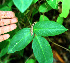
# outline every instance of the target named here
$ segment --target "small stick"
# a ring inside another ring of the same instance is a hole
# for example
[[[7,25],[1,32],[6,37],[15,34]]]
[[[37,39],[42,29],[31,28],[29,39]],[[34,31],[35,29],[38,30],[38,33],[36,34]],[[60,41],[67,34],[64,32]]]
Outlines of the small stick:
[[[48,38],[50,42],[51,42],[56,45],[66,50],[66,51],[70,52],[70,50],[58,44],[53,42]]]

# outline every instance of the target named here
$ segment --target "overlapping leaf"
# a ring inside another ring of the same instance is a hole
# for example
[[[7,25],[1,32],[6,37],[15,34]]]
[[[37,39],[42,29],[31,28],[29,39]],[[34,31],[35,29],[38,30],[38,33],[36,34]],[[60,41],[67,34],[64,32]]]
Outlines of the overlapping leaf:
[[[39,0],[33,0],[32,3],[33,4],[37,2]]]
[[[61,34],[65,32],[66,31],[68,30],[64,27],[64,26],[59,24],[59,23],[52,21],[41,21],[37,22],[34,26],[34,32],[36,35],[45,36],[53,36]]]
[[[33,40],[32,46],[33,50],[33,52],[35,56],[39,63],[53,63],[53,57],[52,50],[50,45],[46,39],[40,36],[35,36]]]
[[[63,17],[58,16],[57,21],[59,24],[63,24]]]
[[[50,5],[46,2],[47,3],[43,3],[39,8],[39,12],[47,12],[52,9]]]
[[[46,0],[50,6],[54,9],[57,9],[58,8],[58,4],[57,0]]]
[[[41,15],[39,19],[39,21],[51,21],[48,19],[49,18],[44,15]]]
[[[10,42],[8,49],[8,53],[14,53],[15,51],[19,51],[23,49],[32,41],[33,37],[32,35],[31,37],[30,28],[23,28],[23,29],[17,32],[13,37]]]

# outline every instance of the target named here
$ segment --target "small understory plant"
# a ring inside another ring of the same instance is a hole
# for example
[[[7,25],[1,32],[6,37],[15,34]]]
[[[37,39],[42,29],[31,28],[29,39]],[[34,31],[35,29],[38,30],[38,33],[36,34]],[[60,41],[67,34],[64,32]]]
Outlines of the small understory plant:
[[[46,0],[46,2],[40,5],[39,8],[39,12],[43,13],[46,12],[47,12],[52,9],[56,9],[57,11],[58,7],[58,3],[61,1],[62,3],[63,8],[62,9],[62,13],[60,14],[59,15],[56,22],[54,21],[50,21],[49,18],[44,15],[44,18],[43,15],[40,15],[39,21],[34,24],[31,23],[33,22],[29,23],[32,24],[31,27],[32,28],[24,28],[20,30],[14,35],[10,41],[10,44],[7,46],[8,50],[8,54],[13,53],[17,51],[19,51],[23,49],[33,40],[32,45],[33,52],[35,57],[39,63],[53,63],[53,55],[51,47],[49,43],[44,37],[53,36],[61,34],[68,30],[69,29],[67,29],[62,25],[63,21],[63,18],[66,18],[69,12],[70,7],[68,6],[69,4],[70,5],[68,2],[70,2],[69,0],[50,0]],[[32,5],[36,3],[37,2],[39,1],[37,0],[13,0],[13,1],[15,5],[21,13],[24,13],[30,5]],[[67,2],[68,5],[67,5],[64,3]],[[38,11],[35,13],[34,13],[35,15]],[[67,10],[66,8],[67,6]]]
[[[53,56],[51,47],[49,43],[44,37],[51,36],[59,35],[60,34],[66,32],[64,31],[68,31],[67,30],[64,26],[53,21],[40,21],[38,22],[34,25],[32,31],[33,29],[33,34],[31,37],[31,33],[30,28],[24,28],[16,33],[13,37],[10,42],[10,44],[8,48],[8,53],[14,53],[15,51],[19,51],[23,49],[33,40],[32,45],[33,52],[37,60],[41,63],[49,63],[47,62],[52,63],[53,63]],[[34,35],[35,33],[35,37]]]

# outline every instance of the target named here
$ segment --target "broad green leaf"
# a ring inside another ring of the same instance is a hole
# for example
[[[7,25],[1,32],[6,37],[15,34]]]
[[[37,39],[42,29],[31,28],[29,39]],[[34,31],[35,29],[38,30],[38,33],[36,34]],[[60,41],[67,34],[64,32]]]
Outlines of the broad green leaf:
[[[32,59],[28,59],[25,63],[36,63],[36,60]]]
[[[62,25],[56,22],[52,21],[40,21],[36,23],[33,28],[34,32],[36,35],[45,36],[53,36],[61,34],[65,32],[66,31],[68,30]]]
[[[63,24],[63,17],[58,16],[57,21],[57,23],[62,24]]]
[[[33,0],[32,4],[36,3],[38,0]]]
[[[46,0],[50,6],[54,9],[58,9],[58,4],[57,0]]]
[[[30,28],[23,28],[23,29],[17,32],[13,37],[10,42],[8,49],[8,53],[14,53],[15,51],[19,51],[25,48],[32,40],[34,35],[32,36],[31,37]]]
[[[62,14],[61,12],[60,17],[62,17],[66,18],[68,16],[70,7],[70,0],[63,0],[62,3]]]
[[[48,19],[49,18],[44,15],[40,15],[39,21],[51,21]]]
[[[33,50],[33,52],[35,56],[39,63],[53,63],[53,57],[52,50],[50,45],[46,39],[40,36],[35,36],[33,40],[32,46]]]
[[[23,13],[30,5],[31,4],[33,0],[13,0],[13,1],[15,5],[20,11],[21,12]]]
[[[39,12],[47,12],[52,9],[50,5],[46,2],[47,3],[43,3],[39,8]]]

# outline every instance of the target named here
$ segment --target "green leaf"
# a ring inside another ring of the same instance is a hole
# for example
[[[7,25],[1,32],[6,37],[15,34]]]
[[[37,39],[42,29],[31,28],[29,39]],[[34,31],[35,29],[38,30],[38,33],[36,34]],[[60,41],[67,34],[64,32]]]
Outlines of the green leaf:
[[[19,51],[25,48],[32,40],[34,35],[32,36],[31,37],[30,28],[23,28],[23,29],[17,32],[13,37],[10,42],[8,50],[8,53],[14,53],[15,51]]]
[[[3,6],[5,7],[0,8],[1,11],[11,11],[13,10],[9,7],[7,6]]]
[[[53,36],[61,34],[68,30],[69,29],[67,29],[62,25],[56,22],[52,21],[40,21],[36,23],[33,28],[34,32],[36,35],[45,36]]]
[[[46,39],[40,36],[35,36],[33,40],[32,46],[33,50],[33,52],[35,56],[39,63],[53,63],[53,57],[52,50],[50,45]]]
[[[61,12],[60,17],[64,17],[65,18],[68,16],[70,7],[70,0],[62,0],[62,14]]]
[[[46,2],[47,3],[43,3],[39,8],[39,12],[47,12],[52,9],[50,5]]]
[[[32,59],[28,59],[25,63],[36,63],[36,60]]]
[[[36,3],[38,0],[33,0],[32,4]]]
[[[58,4],[57,0],[46,0],[50,6],[54,9],[58,9]]]
[[[0,58],[5,55],[8,51],[8,47],[10,40],[11,39],[8,39],[0,43],[0,47],[1,51],[0,54]]]
[[[31,4],[33,0],[20,0],[16,1],[18,0],[13,0],[13,1],[15,5],[20,11],[21,12],[23,13],[30,5]]]
[[[0,54],[0,58],[6,54],[8,50],[8,46],[6,46],[6,47],[2,49]]]
[[[13,5],[13,1],[12,0],[8,0],[2,5],[0,5],[0,10],[3,11],[12,11],[11,5],[12,6]]]
[[[51,21],[48,19],[49,18],[44,15],[40,15],[39,21]]]
[[[58,16],[57,21],[57,23],[62,24],[63,24],[63,17]]]
[[[13,5],[13,1],[11,0],[10,0],[8,4],[9,8],[10,7]]]

